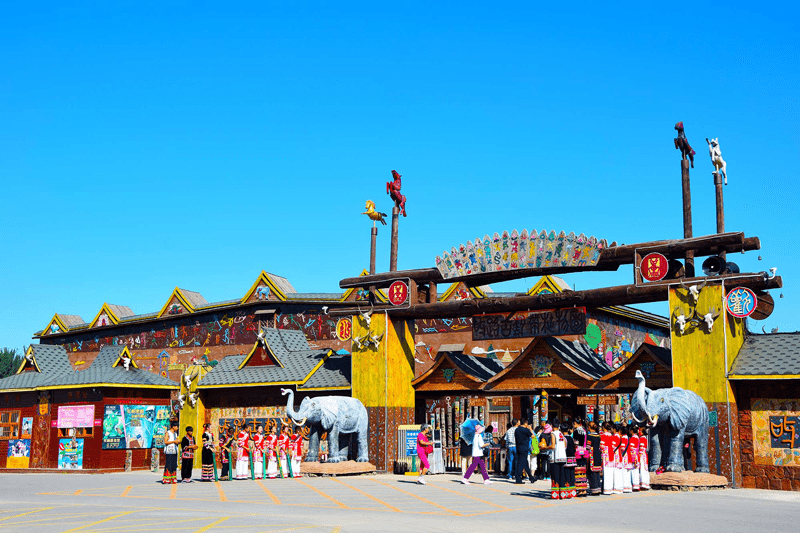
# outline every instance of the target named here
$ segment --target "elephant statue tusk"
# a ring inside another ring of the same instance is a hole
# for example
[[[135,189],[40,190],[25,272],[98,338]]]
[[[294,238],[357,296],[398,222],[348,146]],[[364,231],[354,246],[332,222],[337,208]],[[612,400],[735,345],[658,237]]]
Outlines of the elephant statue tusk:
[[[294,421],[295,425],[302,426],[304,426],[307,420],[307,418],[304,418],[299,421]]]
[[[639,420],[635,415],[633,411],[631,410],[630,412],[631,416],[637,423],[641,424],[642,422],[642,420]]]
[[[657,423],[659,416],[660,415],[656,415],[652,417],[651,417],[648,415],[649,420],[652,427],[655,427]]]

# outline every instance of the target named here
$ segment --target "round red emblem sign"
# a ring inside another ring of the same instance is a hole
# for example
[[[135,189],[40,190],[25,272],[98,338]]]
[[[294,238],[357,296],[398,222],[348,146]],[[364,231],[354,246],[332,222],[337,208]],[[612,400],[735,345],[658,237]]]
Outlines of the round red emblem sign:
[[[336,328],[336,332],[338,339],[342,341],[346,341],[351,338],[352,330],[352,321],[348,318],[343,318],[337,321]]]
[[[659,253],[650,253],[643,258],[640,267],[641,273],[644,279],[651,282],[662,280],[667,274],[669,267],[667,258],[663,255]]]
[[[389,288],[388,298],[391,304],[396,306],[401,305],[406,302],[408,295],[408,285],[402,281],[394,281]]]

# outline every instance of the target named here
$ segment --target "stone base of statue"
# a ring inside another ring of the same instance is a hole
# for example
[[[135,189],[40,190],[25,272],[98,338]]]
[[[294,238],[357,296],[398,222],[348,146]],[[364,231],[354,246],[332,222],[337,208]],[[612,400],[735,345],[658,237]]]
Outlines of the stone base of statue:
[[[301,474],[311,476],[331,476],[354,475],[368,474],[376,472],[376,466],[368,462],[358,462],[350,460],[337,463],[303,462],[301,466]]]
[[[707,473],[700,473],[688,471],[678,473],[674,472],[665,472],[660,474],[650,473],[650,483],[651,489],[658,490],[689,491],[696,491],[722,489],[727,488],[729,483],[726,477]]]

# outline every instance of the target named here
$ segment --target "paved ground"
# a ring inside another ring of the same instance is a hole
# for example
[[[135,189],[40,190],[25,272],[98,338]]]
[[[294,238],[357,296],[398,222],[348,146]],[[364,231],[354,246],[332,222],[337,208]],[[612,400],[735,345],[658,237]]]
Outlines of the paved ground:
[[[390,475],[180,484],[162,487],[159,476],[145,471],[125,474],[86,475],[78,474],[0,474],[0,530],[50,533],[74,531],[114,533],[156,531],[223,532],[287,531],[336,532],[363,531],[539,531],[605,531],[619,533],[634,531],[700,531],[707,532],[798,531],[797,519],[800,500],[799,493],[741,490],[678,493],[654,491],[610,497],[580,498],[562,502],[550,501],[547,482],[520,486],[500,480],[491,485],[461,485],[453,475],[429,476],[427,486],[415,485],[414,478]]]

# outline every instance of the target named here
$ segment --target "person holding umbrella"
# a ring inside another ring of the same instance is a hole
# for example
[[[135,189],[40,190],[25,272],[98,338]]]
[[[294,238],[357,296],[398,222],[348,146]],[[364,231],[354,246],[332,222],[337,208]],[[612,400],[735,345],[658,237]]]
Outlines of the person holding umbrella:
[[[492,482],[489,478],[484,459],[483,449],[492,445],[484,443],[482,435],[484,428],[482,422],[476,420],[468,419],[461,427],[465,437],[469,436],[467,432],[472,433],[472,462],[461,481],[462,484],[470,484],[469,478],[476,469],[480,468],[484,480],[484,484],[491,484]]]

